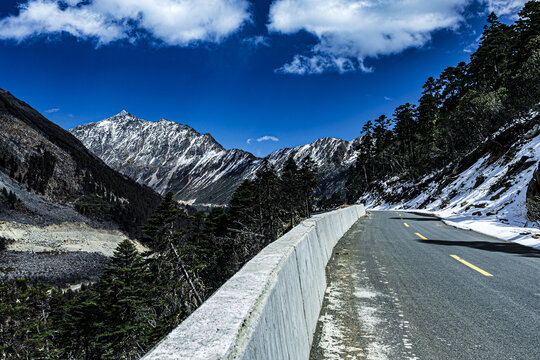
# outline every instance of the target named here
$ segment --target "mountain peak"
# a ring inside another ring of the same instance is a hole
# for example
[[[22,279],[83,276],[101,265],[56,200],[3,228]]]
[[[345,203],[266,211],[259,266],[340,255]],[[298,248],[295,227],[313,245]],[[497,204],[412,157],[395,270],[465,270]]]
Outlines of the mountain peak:
[[[117,114],[103,120],[104,123],[111,122],[115,123],[118,122],[118,123],[125,122],[130,122],[134,120],[140,120],[135,116],[125,110],[123,110]],[[97,122],[101,124],[101,121]]]
[[[125,110],[122,110],[121,112],[116,115],[115,114],[115,118],[117,115],[118,117],[121,116],[133,116]]]

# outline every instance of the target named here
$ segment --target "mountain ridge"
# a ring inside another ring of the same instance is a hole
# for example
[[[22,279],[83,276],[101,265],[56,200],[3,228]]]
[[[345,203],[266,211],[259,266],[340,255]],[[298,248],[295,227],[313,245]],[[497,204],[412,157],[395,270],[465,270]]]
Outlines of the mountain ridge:
[[[320,172],[320,187],[318,193],[322,195],[329,195],[345,183],[346,171],[356,157],[356,147],[359,143],[359,137],[350,141],[329,137],[318,139],[311,143],[295,147],[278,149],[262,159],[243,149],[226,149],[209,133],[201,134],[188,125],[165,119],[154,121],[143,120],[124,110],[118,114],[104,120],[81,125],[69,130],[74,135],[92,152],[110,166],[140,183],[147,185],[162,194],[172,190],[176,199],[196,203],[210,203],[215,204],[227,202],[236,188],[243,180],[255,176],[265,158],[279,170],[291,154],[299,164],[308,156],[318,165]]]

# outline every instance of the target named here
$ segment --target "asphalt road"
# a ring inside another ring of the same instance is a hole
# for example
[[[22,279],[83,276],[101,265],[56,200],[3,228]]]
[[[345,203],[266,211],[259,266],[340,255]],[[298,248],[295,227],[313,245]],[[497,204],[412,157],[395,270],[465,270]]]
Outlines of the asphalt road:
[[[473,232],[450,227],[433,217],[401,212],[372,212],[357,222],[339,242],[327,268],[328,286],[311,353],[312,359],[540,359],[540,251],[499,240]]]

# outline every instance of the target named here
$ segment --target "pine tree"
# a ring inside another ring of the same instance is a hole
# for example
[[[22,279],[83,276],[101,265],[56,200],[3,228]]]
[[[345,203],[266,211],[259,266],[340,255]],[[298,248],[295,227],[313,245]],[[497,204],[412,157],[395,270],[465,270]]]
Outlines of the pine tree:
[[[413,178],[416,176],[415,169],[417,158],[416,143],[417,145],[417,131],[416,133],[417,126],[416,107],[408,103],[395,108],[394,117],[395,124],[394,131],[396,135],[396,139],[400,147],[401,152],[406,155],[405,159],[406,167],[409,176]]]
[[[221,207],[213,207],[210,211],[206,218],[206,226],[205,231],[209,239],[211,246],[212,264],[208,264],[204,276],[205,282],[208,284],[210,292],[214,291],[226,281],[231,276],[235,273],[236,267],[234,249],[234,238],[229,236],[229,218],[227,212]]]
[[[213,234],[219,237],[227,235],[227,228],[229,223],[229,219],[227,214],[222,207],[213,207],[210,211],[207,217],[207,226],[208,232]]]
[[[143,233],[145,236],[143,240],[149,245],[151,246],[154,251],[162,251],[170,246],[168,242],[165,238],[174,227],[174,223],[180,215],[176,202],[173,198],[173,192],[168,192],[165,197],[157,208],[152,216],[148,220],[148,224],[142,228]]]
[[[100,299],[98,295],[92,288],[78,292],[68,304],[56,302],[55,305],[64,309],[63,314],[56,314],[57,320],[58,335],[57,344],[61,347],[66,358],[81,358],[85,360],[99,358],[98,354],[103,352],[96,348],[98,335],[102,332],[105,313],[102,311]]]
[[[391,160],[391,147],[393,139],[393,134],[389,127],[390,126],[389,119],[384,115],[382,115],[374,121],[373,135],[375,142],[375,148],[374,152],[375,160],[375,166],[378,176],[383,176],[387,174],[387,171],[391,171],[393,167]]]
[[[510,71],[512,75],[508,81],[507,87],[516,111],[516,117],[526,118],[530,115],[531,111],[538,111],[540,107],[538,99],[540,95],[540,3],[536,1],[528,1],[519,13],[519,17],[513,28],[515,31],[515,56],[511,57],[510,61]]]
[[[313,209],[313,205],[312,203],[313,197],[313,193],[317,186],[317,166],[309,156],[304,159],[301,167],[299,173],[299,179],[301,195],[301,199],[304,206],[304,217],[309,218]]]
[[[281,200],[282,192],[280,180],[273,166],[266,160],[265,160],[254,181],[255,197],[255,203],[258,225],[258,232],[264,236],[263,245],[265,245],[279,237],[281,233],[281,229],[280,212],[283,206]]]
[[[138,253],[133,243],[129,240],[125,240],[118,245],[110,262],[110,267],[105,270],[99,285],[101,308],[103,315],[102,331],[99,337],[100,348],[105,351],[103,358],[116,359],[120,357],[127,359],[137,359],[145,352],[138,345],[140,339],[144,338],[145,330],[146,315],[152,314],[149,308],[144,277],[146,271],[142,257]],[[84,301],[92,302],[94,298],[90,297]]]
[[[236,190],[230,202],[230,206],[229,217],[231,221],[231,227],[237,230],[252,228],[257,219],[254,215],[255,209],[255,196],[256,198],[254,183],[249,180],[244,180]]]
[[[373,123],[369,120],[362,126],[362,142],[360,148],[360,153],[358,159],[357,166],[362,170],[366,186],[370,182],[373,177],[373,173],[374,147]]]
[[[343,204],[343,200],[340,194],[336,191],[337,192],[334,192],[330,198],[329,197],[328,204],[329,208],[335,208]]]
[[[148,219],[148,225],[144,226],[142,230],[145,235],[145,241],[151,245],[157,260],[157,268],[158,272],[162,272],[161,267],[174,269],[173,271],[180,270],[181,274],[168,274],[175,276],[183,276],[188,283],[194,296],[199,305],[202,304],[202,299],[196,287],[195,283],[200,282],[189,272],[181,254],[181,248],[187,244],[183,236],[187,232],[178,230],[175,224],[179,218],[184,217],[180,211],[172,193],[168,192],[165,197],[152,216]],[[177,266],[171,266],[174,262]]]
[[[492,12],[487,19],[487,23],[484,27],[484,30],[480,39],[480,44],[477,50],[471,56],[471,60],[468,66],[469,77],[472,83],[479,87],[488,87],[490,91],[494,90],[501,86],[506,75],[506,70],[512,49],[512,42],[510,41],[511,33],[511,28],[499,21],[496,15]]]
[[[19,278],[15,280],[4,280],[0,282],[0,318],[1,322],[0,329],[0,353],[4,359],[39,359],[46,358],[51,354],[56,355],[57,351],[51,348],[51,331],[48,320],[50,291],[52,291],[48,286],[39,284],[32,287],[25,278]],[[0,268],[0,277],[14,270],[13,268]]]
[[[540,2],[532,0],[527,2],[518,14],[518,18],[514,26],[517,34],[516,39],[516,51],[515,58],[512,62],[514,71],[517,71],[521,66],[521,64],[525,63],[535,50],[535,48],[529,45],[533,43],[537,43],[536,37],[540,36]]]
[[[437,157],[437,151],[436,144],[437,136],[436,129],[438,125],[439,117],[439,108],[441,104],[439,100],[439,95],[440,89],[437,83],[433,77],[429,77],[423,86],[423,91],[417,108],[418,116],[418,129],[417,127],[419,155],[422,159],[417,163],[422,166],[422,171],[428,170],[437,163],[433,159]]]
[[[11,209],[15,209],[15,206],[18,200],[18,199],[14,192],[13,191],[9,191],[7,198],[9,204]]]
[[[289,228],[293,228],[295,225],[295,221],[298,210],[298,208],[302,206],[300,197],[299,196],[300,191],[299,180],[299,170],[292,154],[285,163],[281,172],[281,184],[282,202],[284,206],[286,218],[289,218]]]

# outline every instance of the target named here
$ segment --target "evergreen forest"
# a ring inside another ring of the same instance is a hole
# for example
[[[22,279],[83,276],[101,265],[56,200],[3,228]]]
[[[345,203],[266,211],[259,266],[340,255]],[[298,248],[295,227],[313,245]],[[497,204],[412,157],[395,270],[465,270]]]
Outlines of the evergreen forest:
[[[424,82],[422,95],[415,104],[406,103],[397,107],[391,116],[382,115],[364,125],[359,157],[350,172],[345,191],[335,196],[336,201],[354,202],[365,192],[376,187],[378,181],[393,177],[414,183],[430,172],[454,165],[478,147],[493,137],[496,132],[518,121],[522,124],[516,131],[522,131],[538,122],[540,100],[540,3],[530,0],[524,6],[514,24],[508,25],[501,22],[493,12],[489,15],[476,51],[471,55],[470,60],[447,68],[436,78],[430,77]],[[493,142],[492,146],[503,148],[508,145]]]
[[[305,159],[300,166],[290,157],[280,172],[268,164],[251,180],[244,181],[234,194],[229,209],[215,207],[206,212],[189,211],[174,200],[172,192],[167,194],[141,231],[143,235],[141,241],[151,250],[145,254],[138,253],[133,243],[127,239],[119,245],[99,281],[76,292],[63,290],[43,284],[32,284],[25,278],[6,280],[13,268],[0,268],[0,276],[4,278],[0,285],[0,354],[7,359],[138,359],[190,314],[229,278],[264,247],[294,226],[313,211],[313,193],[317,184],[316,167],[310,159]]]

